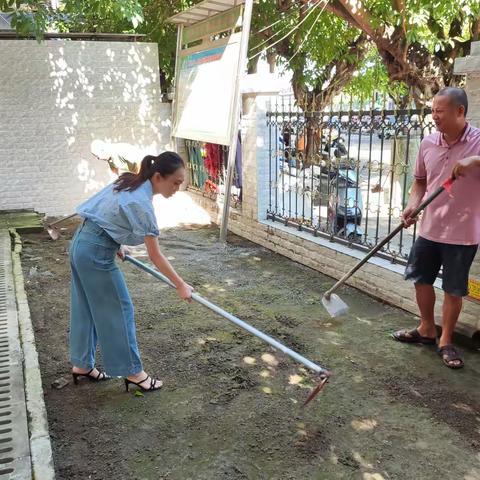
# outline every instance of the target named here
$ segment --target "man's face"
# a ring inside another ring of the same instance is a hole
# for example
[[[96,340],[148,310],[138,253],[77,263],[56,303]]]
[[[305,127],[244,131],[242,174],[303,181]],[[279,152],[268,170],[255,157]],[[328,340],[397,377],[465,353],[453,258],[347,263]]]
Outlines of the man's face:
[[[432,117],[438,130],[443,133],[447,133],[458,128],[465,120],[463,111],[463,107],[454,104],[450,97],[445,95],[441,96],[435,96],[433,100],[432,111]]]

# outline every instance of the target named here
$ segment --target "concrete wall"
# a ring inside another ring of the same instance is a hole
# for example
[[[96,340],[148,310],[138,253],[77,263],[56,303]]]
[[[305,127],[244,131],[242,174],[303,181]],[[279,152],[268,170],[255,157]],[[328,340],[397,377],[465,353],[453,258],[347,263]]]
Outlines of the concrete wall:
[[[117,152],[131,160],[141,160],[145,153],[157,153],[165,149],[170,140],[170,104],[161,104],[157,44],[141,43],[52,40],[39,43],[33,40],[0,40],[0,83],[2,90],[0,97],[0,209],[32,208],[50,215],[70,214],[75,206],[114,178],[105,162],[90,155],[92,150],[102,156]]]
[[[475,126],[480,126],[480,42],[479,41],[471,43],[471,52],[469,56],[462,58],[456,58],[454,66],[454,73],[458,75],[466,75],[466,82],[465,89],[467,93],[469,101],[469,107],[468,118]]]
[[[480,128],[480,41],[471,43],[471,53],[468,57],[455,59],[454,74],[462,74],[466,75],[466,82],[465,89],[467,93],[469,102],[468,119],[470,123]],[[470,271],[470,277],[480,283],[480,252],[479,250]],[[477,327],[480,331],[480,305],[476,305],[475,312],[477,320]]]
[[[328,241],[291,227],[286,227],[280,223],[266,220],[269,190],[268,128],[266,122],[267,97],[251,95],[244,95],[244,106],[243,130],[245,134],[243,156],[243,202],[241,211],[233,211],[230,216],[229,230],[234,233],[332,277],[338,279],[360,260],[364,254],[355,250]],[[392,264],[386,260],[374,258],[349,280],[349,284],[379,299],[418,315],[413,284],[403,280],[404,267]],[[480,304],[466,300],[457,330],[469,336],[480,330]],[[197,193],[189,192],[196,202],[210,213],[213,221],[219,224],[221,217],[221,211],[218,205]],[[436,314],[438,323],[441,323],[441,302],[443,293],[437,280],[436,291],[438,300]],[[472,269],[472,276],[480,279],[480,253]],[[480,111],[480,96],[479,102],[471,111]]]

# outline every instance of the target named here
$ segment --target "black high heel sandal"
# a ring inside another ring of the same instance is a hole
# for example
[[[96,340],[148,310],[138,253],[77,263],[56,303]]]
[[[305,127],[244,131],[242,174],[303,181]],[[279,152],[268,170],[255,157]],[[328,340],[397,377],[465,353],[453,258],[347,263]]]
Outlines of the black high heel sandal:
[[[126,391],[127,393],[129,390],[129,384],[132,384],[137,386],[144,392],[154,391],[162,389],[163,383],[161,380],[155,379],[154,378],[147,375],[143,380],[139,382],[135,382],[126,378],[124,378],[125,385]],[[150,386],[148,387],[143,387],[141,384],[145,382],[149,377],[150,379]],[[156,386],[157,382],[160,382],[160,386]]]
[[[91,381],[96,382],[108,380],[111,378],[104,372],[99,371],[97,376],[91,375],[91,372],[95,369],[93,368],[86,373],[82,373],[72,372],[72,374],[73,380],[75,385],[78,385],[78,377],[86,377]]]

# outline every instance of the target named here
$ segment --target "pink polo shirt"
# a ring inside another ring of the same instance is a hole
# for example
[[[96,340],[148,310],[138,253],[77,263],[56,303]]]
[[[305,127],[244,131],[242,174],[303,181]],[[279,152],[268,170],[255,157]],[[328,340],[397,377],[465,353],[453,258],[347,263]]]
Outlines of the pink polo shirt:
[[[419,234],[428,240],[450,244],[473,245],[480,243],[480,168],[476,168],[465,177],[461,177],[454,182],[452,189],[453,199],[445,192],[438,196],[425,210],[422,216]],[[449,146],[439,131],[424,138],[421,143],[416,162],[414,176],[419,179],[427,179],[427,185],[425,198],[434,191],[449,177],[454,166],[459,160],[467,157],[480,155],[480,130],[468,124],[464,134],[454,145]]]

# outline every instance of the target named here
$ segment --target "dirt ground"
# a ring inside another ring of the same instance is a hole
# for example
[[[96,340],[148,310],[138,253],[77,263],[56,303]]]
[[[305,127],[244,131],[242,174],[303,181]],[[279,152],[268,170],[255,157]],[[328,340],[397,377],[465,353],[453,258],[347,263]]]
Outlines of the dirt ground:
[[[162,392],[140,396],[125,392],[121,378],[100,384],[85,382],[76,387],[70,380],[68,359],[69,269],[66,250],[74,227],[72,223],[60,241],[52,242],[46,233],[23,235],[24,248],[22,262],[41,368],[56,470],[58,480],[97,479],[206,479],[304,479],[403,479],[480,479],[480,357],[477,346],[463,347],[467,368],[455,372],[444,367],[432,347],[405,346],[388,338],[391,330],[416,325],[413,316],[378,302],[348,287],[339,292],[351,307],[349,315],[331,320],[319,302],[331,279],[232,235],[226,250],[217,243],[218,229],[212,228],[170,230],[162,234],[161,246],[181,275],[196,287],[197,292],[335,373],[316,401],[303,410],[300,406],[315,378],[292,360],[200,305],[182,303],[170,288],[130,264],[122,265],[136,309],[138,339],[146,371],[160,376],[166,382]],[[62,378],[70,381],[63,389],[52,388],[52,382]],[[134,254],[146,261],[143,251],[138,248]]]

